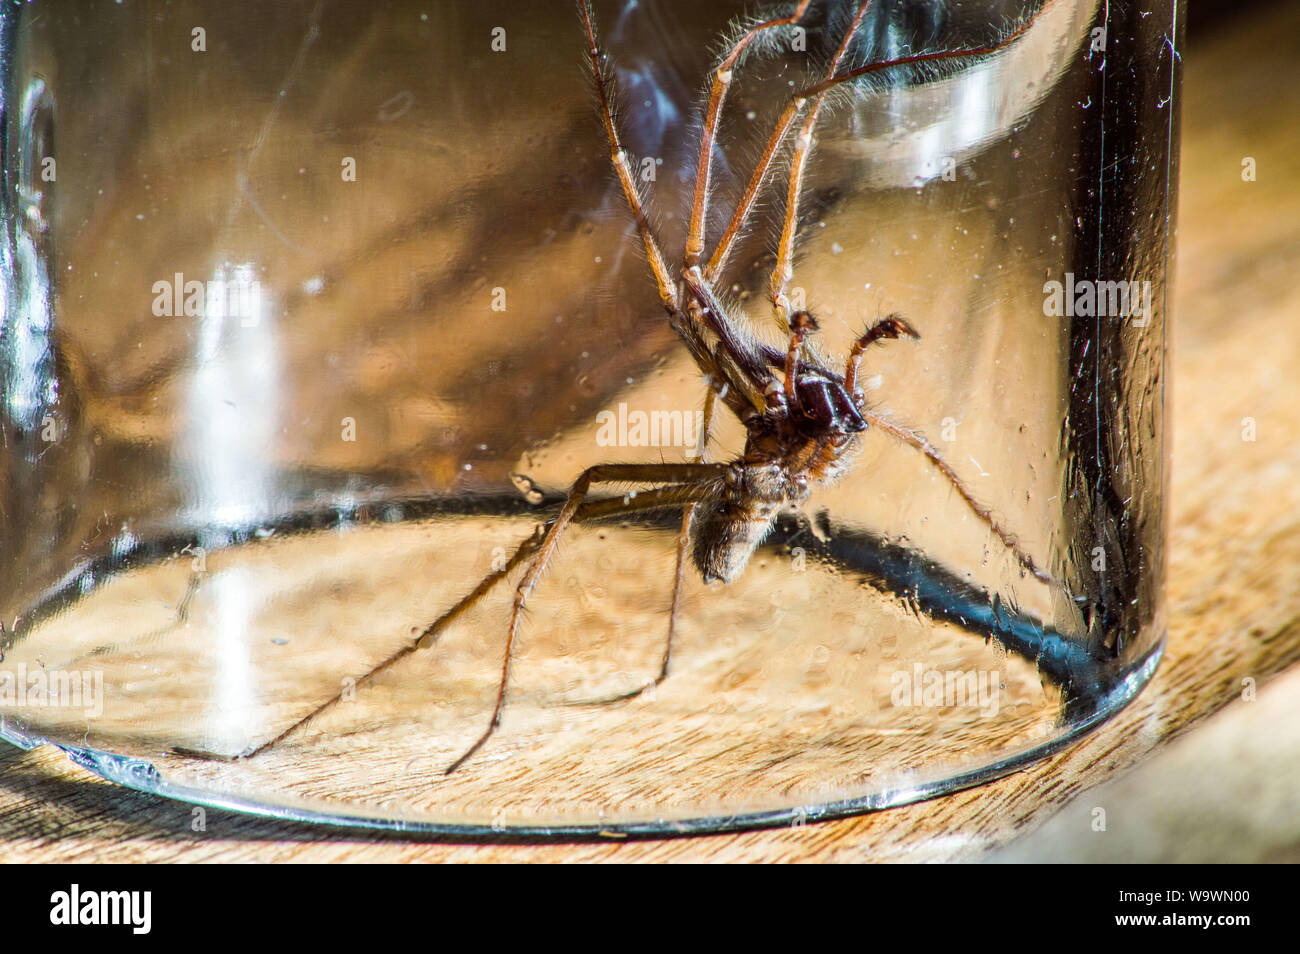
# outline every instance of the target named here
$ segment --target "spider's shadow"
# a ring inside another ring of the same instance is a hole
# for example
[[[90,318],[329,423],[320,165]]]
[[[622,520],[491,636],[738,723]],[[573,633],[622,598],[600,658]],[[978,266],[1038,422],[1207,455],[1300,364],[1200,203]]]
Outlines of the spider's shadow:
[[[860,528],[833,527],[827,512],[817,513],[818,533],[812,533],[806,517],[783,513],[760,550],[785,555],[796,545],[809,557],[859,578],[861,582],[894,599],[903,601],[934,620],[948,622],[984,640],[995,639],[1008,650],[1035,664],[1041,674],[1063,690],[1063,720],[1073,722],[1092,715],[1117,682],[1120,673],[1111,654],[1082,641],[1068,637],[1003,600],[1001,596],[978,587],[917,551]],[[618,517],[621,523],[675,532],[681,525],[677,513],[651,514]]]

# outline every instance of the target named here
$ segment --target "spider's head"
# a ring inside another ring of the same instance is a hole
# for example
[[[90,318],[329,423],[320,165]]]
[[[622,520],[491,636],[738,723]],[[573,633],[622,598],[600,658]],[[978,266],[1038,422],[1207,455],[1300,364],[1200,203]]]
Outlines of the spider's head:
[[[856,404],[840,382],[816,372],[810,371],[800,374],[796,381],[797,404],[790,412],[791,421],[803,435],[815,438],[844,438],[867,429],[868,425],[861,415]]]

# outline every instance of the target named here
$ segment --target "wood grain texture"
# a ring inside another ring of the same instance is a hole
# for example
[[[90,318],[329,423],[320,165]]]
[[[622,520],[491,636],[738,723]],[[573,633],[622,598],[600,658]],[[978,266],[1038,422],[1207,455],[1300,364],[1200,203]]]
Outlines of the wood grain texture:
[[[1041,826],[1080,793],[1136,765],[1240,696],[1243,678],[1265,683],[1300,659],[1300,449],[1293,437],[1300,428],[1300,338],[1291,327],[1300,307],[1294,272],[1300,256],[1300,137],[1291,119],[1300,111],[1300,93],[1277,78],[1290,75],[1300,32],[1300,10],[1270,12],[1187,54],[1172,410],[1174,461],[1168,650],[1155,680],[1125,713],[1078,745],[1032,769],[977,789],[872,816],[788,829],[663,841],[532,846],[428,843],[397,837],[297,826],[209,810],[205,832],[192,831],[192,807],[122,790],[78,770],[55,751],[0,751],[0,860],[9,861],[755,861],[975,860]],[[1257,159],[1258,182],[1242,182],[1240,166],[1245,155]],[[1254,418],[1257,440],[1242,440],[1243,418]]]
[[[1300,724],[1294,714],[1300,686],[1300,670],[1294,668],[1259,691],[1243,691],[1241,698],[1128,773],[1082,793],[1043,826],[994,853],[990,859],[997,862],[1176,863],[1295,863],[1300,861]]]

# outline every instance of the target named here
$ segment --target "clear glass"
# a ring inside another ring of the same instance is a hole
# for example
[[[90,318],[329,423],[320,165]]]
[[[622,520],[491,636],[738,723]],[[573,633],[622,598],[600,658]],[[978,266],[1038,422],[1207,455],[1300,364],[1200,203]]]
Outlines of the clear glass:
[[[585,64],[585,35],[570,3],[129,2],[3,6],[3,322],[0,326],[0,735],[22,746],[49,741],[109,779],[176,797],[299,818],[490,836],[714,830],[834,816],[913,801],[996,777],[1059,748],[1119,710],[1153,673],[1162,642],[1166,457],[1164,402],[1182,15],[1175,3],[875,2],[847,54],[849,66],[916,52],[985,47],[1030,24],[996,52],[870,74],[826,98],[804,184],[791,292],[818,318],[814,347],[838,367],[866,323],[898,311],[921,336],[872,345],[861,374],[870,407],[927,435],[967,489],[1060,584],[1037,581],[919,450],[872,427],[846,477],[783,515],[737,581],[707,585],[688,563],[669,675],[652,690],[611,702],[654,679],[665,649],[682,509],[628,513],[573,525],[528,600],[499,731],[455,772],[443,772],[488,726],[520,567],[419,650],[366,677],[474,590],[553,516],[582,469],[604,462],[685,461],[707,385],[667,321],[610,157]],[[620,89],[618,123],[670,267],[679,274],[699,148],[701,93],[739,2],[598,2],[594,17]],[[820,80],[853,9],[836,0],[758,44],[735,71],[719,133],[706,246],[712,249],[788,96]],[[768,342],[786,348],[767,296],[789,165],[780,161],[718,287]],[[720,405],[709,458],[736,459],[746,430]],[[669,421],[657,442],[641,425]]]

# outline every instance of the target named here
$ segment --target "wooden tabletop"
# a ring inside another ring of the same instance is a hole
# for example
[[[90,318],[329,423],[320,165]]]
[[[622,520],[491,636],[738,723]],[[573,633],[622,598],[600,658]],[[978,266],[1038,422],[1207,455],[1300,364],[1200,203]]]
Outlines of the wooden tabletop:
[[[1300,339],[1291,326],[1300,312],[1300,288],[1293,279],[1300,254],[1300,85],[1293,82],[1300,8],[1260,12],[1187,50],[1174,336],[1172,523],[1168,652],[1151,686],[1120,716],[1066,752],[997,782],[928,802],[852,819],[744,834],[607,844],[489,845],[427,842],[403,837],[289,824],[209,810],[204,831],[194,831],[192,806],[121,789],[76,768],[55,750],[0,750],[0,862],[306,861],[865,861],[1173,859],[1298,860],[1300,833],[1293,797],[1300,764],[1284,726],[1300,723],[1300,448]],[[1241,179],[1245,157],[1255,159],[1256,181]],[[1254,420],[1255,441],[1242,439],[1246,418]]]

